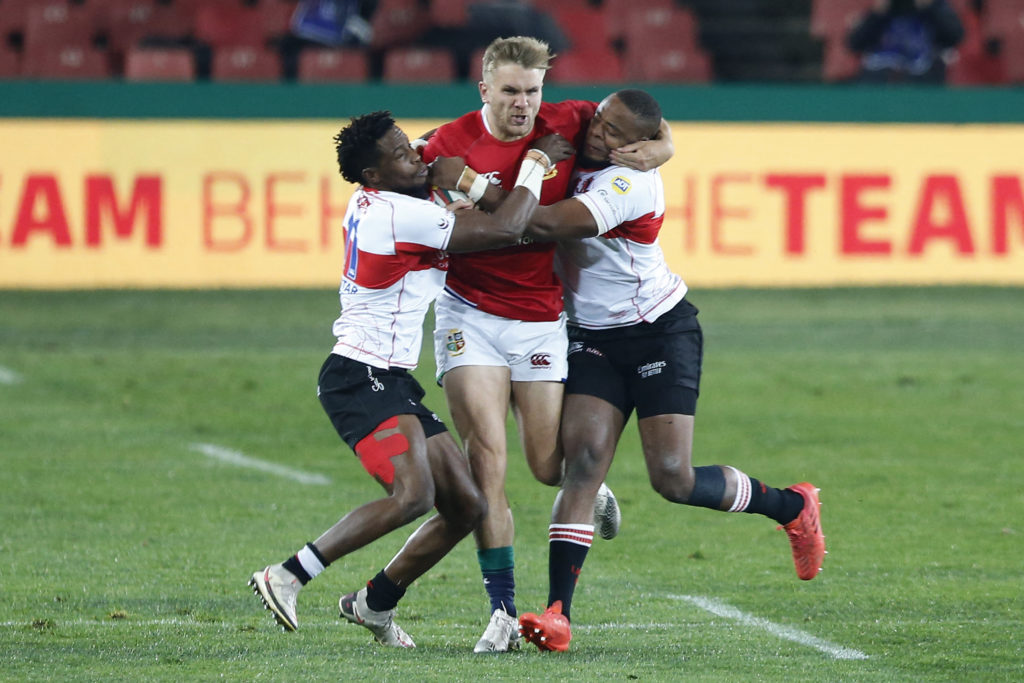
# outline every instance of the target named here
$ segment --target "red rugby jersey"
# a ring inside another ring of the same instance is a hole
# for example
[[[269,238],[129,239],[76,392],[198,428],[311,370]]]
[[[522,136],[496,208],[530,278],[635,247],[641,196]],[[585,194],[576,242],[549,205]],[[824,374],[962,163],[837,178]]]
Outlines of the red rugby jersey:
[[[555,243],[527,243],[501,249],[451,255],[446,287],[449,292],[485,312],[507,318],[528,321],[548,321],[557,319],[562,310],[562,287],[553,269]],[[558,133],[579,147],[597,103],[571,100],[557,103],[542,103],[532,131],[524,138],[510,142],[499,141],[486,130],[482,111],[471,112],[439,128],[424,148],[423,159],[429,163],[439,156],[462,156],[471,167],[508,191],[513,189],[522,157],[534,140],[550,133]],[[543,183],[540,204],[552,204],[567,197],[575,156],[556,164],[555,176],[547,176]]]

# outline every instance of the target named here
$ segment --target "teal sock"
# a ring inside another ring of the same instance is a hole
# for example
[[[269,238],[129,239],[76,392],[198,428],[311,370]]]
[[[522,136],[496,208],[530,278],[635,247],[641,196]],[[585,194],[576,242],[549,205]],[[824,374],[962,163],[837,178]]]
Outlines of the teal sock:
[[[491,611],[502,609],[511,616],[517,616],[517,612],[514,602],[515,586],[514,575],[514,555],[512,546],[505,546],[500,548],[478,549],[477,555],[484,582],[491,604]]]

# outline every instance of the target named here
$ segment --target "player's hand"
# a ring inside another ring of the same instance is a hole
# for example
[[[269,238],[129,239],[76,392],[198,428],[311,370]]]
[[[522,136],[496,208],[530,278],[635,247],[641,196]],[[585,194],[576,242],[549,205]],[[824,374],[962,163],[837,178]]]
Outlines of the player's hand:
[[[531,148],[540,150],[546,154],[552,165],[569,158],[575,154],[575,150],[571,143],[559,134],[552,133],[536,140],[531,144]]]
[[[456,199],[444,207],[449,211],[455,212],[457,211],[475,208],[475,204],[467,199]]]
[[[445,189],[452,190],[458,189],[458,183],[461,175],[466,165],[465,160],[461,157],[437,157],[434,162],[430,165],[429,180],[432,185]]]
[[[657,160],[650,147],[652,141],[638,141],[610,151],[610,160],[612,164],[642,171],[646,171],[658,166]]]

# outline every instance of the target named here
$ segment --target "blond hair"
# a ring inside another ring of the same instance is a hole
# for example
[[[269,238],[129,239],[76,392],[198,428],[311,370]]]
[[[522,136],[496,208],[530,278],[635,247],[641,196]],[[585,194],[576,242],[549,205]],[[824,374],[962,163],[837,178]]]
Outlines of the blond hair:
[[[505,64],[515,64],[527,69],[537,69],[546,70],[550,68],[550,61],[554,56],[550,51],[549,45],[545,42],[532,37],[522,36],[516,36],[508,38],[497,38],[487,47],[482,59],[482,78],[487,81],[496,68]]]

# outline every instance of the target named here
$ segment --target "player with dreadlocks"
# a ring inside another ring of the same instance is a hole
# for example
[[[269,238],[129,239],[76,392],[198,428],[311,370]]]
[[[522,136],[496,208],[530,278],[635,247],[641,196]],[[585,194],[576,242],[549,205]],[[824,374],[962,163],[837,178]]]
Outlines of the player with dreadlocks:
[[[319,374],[318,397],[340,437],[351,447],[367,472],[383,486],[387,495],[353,509],[315,540],[284,561],[253,573],[249,584],[285,630],[297,630],[296,601],[299,590],[333,562],[436,508],[436,512],[411,535],[401,550],[366,586],[339,599],[341,616],[370,630],[381,644],[414,648],[412,639],[393,621],[394,608],[409,586],[475,528],[486,511],[486,501],[473,480],[462,452],[439,418],[421,403],[424,392],[409,371],[415,367],[420,353],[424,317],[431,302],[444,286],[448,253],[513,245],[522,235],[540,196],[543,179],[553,165],[574,153],[569,142],[554,135],[534,142],[508,200],[493,214],[437,205],[428,200],[429,171],[389,112],[376,112],[356,118],[334,138],[341,175],[348,181],[360,185],[351,198],[344,218],[345,260],[340,290],[341,313],[332,327],[337,340]]]

